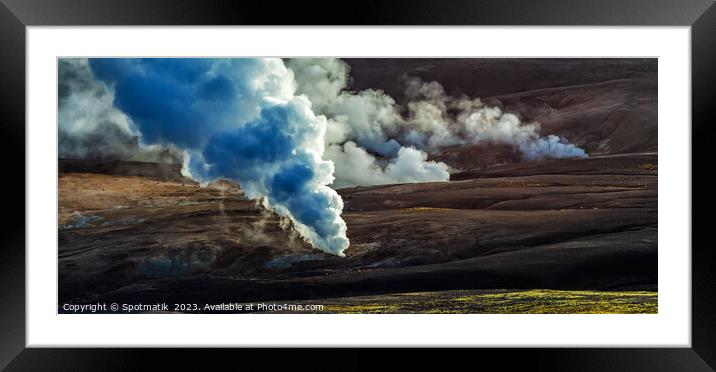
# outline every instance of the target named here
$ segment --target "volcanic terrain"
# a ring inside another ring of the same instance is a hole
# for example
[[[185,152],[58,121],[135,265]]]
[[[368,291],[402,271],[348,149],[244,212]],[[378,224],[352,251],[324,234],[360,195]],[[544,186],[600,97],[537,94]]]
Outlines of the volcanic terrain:
[[[343,259],[310,248],[277,218],[244,198],[238,186],[223,182],[202,187],[192,182],[154,177],[62,171],[59,180],[59,240],[60,302],[195,302],[301,300],[375,294],[459,289],[530,288],[624,290],[656,290],[657,279],[657,155],[635,154],[502,165],[454,175],[455,181],[351,188],[339,190],[345,202],[344,215],[351,245]]]
[[[482,143],[447,147],[430,155],[431,159],[447,163],[452,173],[449,182],[398,184],[340,189],[350,245],[341,258],[315,250],[294,233],[290,224],[245,198],[238,185],[223,181],[203,187],[180,175],[180,165],[116,161],[59,159],[59,312],[63,303],[195,303],[258,302],[326,304],[325,312],[657,312],[657,195],[658,177],[656,61],[652,60],[498,60],[449,60],[399,59],[376,61],[349,59],[354,89],[379,88],[400,99],[400,75],[418,76],[427,81],[439,78],[450,93],[484,97],[483,101],[519,115],[525,121],[539,121],[542,134],[556,134],[585,149],[590,156],[583,159],[550,159],[527,161],[512,146]]]

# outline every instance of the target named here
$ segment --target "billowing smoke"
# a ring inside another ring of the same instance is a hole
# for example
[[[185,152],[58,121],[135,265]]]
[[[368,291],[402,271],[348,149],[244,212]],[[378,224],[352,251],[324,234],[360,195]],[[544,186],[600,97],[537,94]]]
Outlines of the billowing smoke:
[[[327,152],[324,157],[334,161],[336,168],[336,182],[332,185],[338,188],[346,186],[412,182],[448,181],[449,177],[448,166],[442,163],[427,161],[427,153],[413,144],[402,145],[400,134],[406,124],[395,101],[381,91],[369,89],[358,92],[347,91],[349,68],[342,60],[328,58],[316,59],[291,59],[286,61],[287,66],[295,72],[299,93],[305,94],[314,105],[314,111],[329,118],[326,139]]]
[[[339,188],[357,185],[372,185],[400,183],[429,182],[439,180],[446,180],[449,174],[447,165],[439,162],[427,161],[427,154],[412,147],[401,147],[396,157],[391,159],[378,159],[351,140],[343,144],[330,144],[326,150],[325,157],[333,160],[336,166],[334,187]]]
[[[90,69],[87,59],[60,59],[58,63],[58,116],[59,154],[60,158],[85,159],[117,159],[153,162],[176,163],[181,161],[181,154],[173,146],[140,145],[141,133],[127,115],[113,106],[114,90],[105,84],[95,80]]]
[[[122,79],[123,89],[115,93],[116,86],[106,84],[107,76],[119,77],[137,69],[138,60],[116,59],[109,64],[94,59],[92,72],[86,59],[61,59],[59,64],[60,78],[60,156],[65,157],[90,158],[117,158],[133,160],[180,162],[182,156],[176,149],[191,149],[195,157],[215,130],[243,124],[257,117],[265,96],[288,101],[296,93],[305,95],[311,103],[313,112],[327,117],[324,160],[333,160],[336,168],[334,187],[405,182],[446,181],[449,177],[449,167],[443,163],[428,161],[428,154],[447,146],[482,142],[513,145],[528,159],[575,157],[587,156],[582,149],[555,135],[541,136],[539,123],[522,123],[518,116],[485,105],[478,99],[448,96],[439,83],[406,78],[405,102],[399,104],[380,90],[348,91],[350,83],[349,66],[339,59],[319,58],[282,60],[274,59],[193,59],[149,59],[141,60],[143,74]],[[174,74],[176,79],[166,79],[166,74]],[[169,127],[156,123],[173,123]]]
[[[328,118],[326,158],[336,161],[336,180],[334,187],[402,182],[444,181],[449,178],[448,167],[442,163],[427,161],[427,154],[446,146],[482,142],[513,145],[520,150],[526,159],[577,157],[586,157],[586,152],[555,135],[541,137],[539,123],[524,123],[514,114],[502,112],[499,108],[486,106],[478,99],[448,96],[438,82],[423,82],[416,78],[406,78],[405,103],[399,104],[380,90],[369,89],[358,92],[348,91],[350,67],[339,59],[319,58],[315,59],[290,59],[285,63],[295,72],[299,93],[305,94],[314,104],[314,111]]]
[[[429,160],[429,154],[447,146],[482,142],[513,145],[527,159],[587,156],[582,149],[555,135],[541,136],[539,123],[523,123],[517,115],[484,105],[478,98],[448,96],[439,83],[405,77],[405,101],[399,103],[380,90],[350,91],[349,66],[340,60],[331,58],[282,60],[273,58],[193,59],[169,58],[123,59],[60,59],[59,64],[59,144],[61,157],[183,162],[183,174],[204,184],[222,179],[238,182],[246,195],[291,222],[298,233],[316,248],[341,256],[348,245],[345,223],[340,216],[344,204],[334,188],[360,185],[444,181],[449,180],[449,167],[443,163]]]
[[[326,126],[326,117],[314,115],[309,99],[293,95],[296,87],[292,71],[286,68],[280,59],[91,59],[90,64],[95,77],[114,89],[114,106],[130,117],[140,132],[144,143],[178,147],[184,151],[184,170],[188,176],[203,183],[224,179],[237,182],[249,198],[262,201],[263,206],[293,221],[295,229],[316,248],[340,256],[349,245],[345,223],[340,216],[343,206],[340,196],[327,185],[333,182],[333,162],[323,160]]]
[[[416,78],[408,78],[406,84],[406,89],[408,118],[406,123],[407,133],[401,137],[403,141],[433,151],[445,146],[459,144],[487,142],[517,146],[526,159],[587,157],[584,150],[555,135],[541,136],[539,123],[523,123],[516,114],[502,112],[501,108],[485,106],[480,100],[467,97],[453,97],[446,95],[442,86],[436,82],[425,83]]]

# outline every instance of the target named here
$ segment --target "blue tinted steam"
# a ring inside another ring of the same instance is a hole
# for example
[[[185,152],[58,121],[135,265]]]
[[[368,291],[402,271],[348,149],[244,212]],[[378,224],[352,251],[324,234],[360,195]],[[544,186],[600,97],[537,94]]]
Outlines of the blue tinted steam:
[[[172,144],[186,150],[185,169],[193,179],[204,183],[219,179],[227,179],[238,182],[249,198],[261,200],[265,206],[292,220],[297,231],[315,247],[327,252],[342,256],[349,243],[346,237],[346,225],[340,216],[343,206],[340,196],[328,186],[333,180],[333,162],[322,160],[326,124],[325,118],[314,116],[309,101],[302,96],[294,96],[295,86],[292,73],[280,60],[266,59],[91,59],[90,64],[94,75],[115,89],[114,105],[128,115],[142,134],[142,142],[149,144]]]
[[[171,143],[183,148],[200,148],[219,123],[221,112],[231,109],[230,100],[238,94],[225,76],[211,76],[207,74],[210,65],[208,60],[198,59],[90,59],[89,62],[94,75],[99,79],[114,85],[115,90],[114,105],[129,116],[142,134],[142,139],[146,144],[161,143]],[[213,103],[217,110],[206,110]],[[214,86],[221,88],[213,91]]]

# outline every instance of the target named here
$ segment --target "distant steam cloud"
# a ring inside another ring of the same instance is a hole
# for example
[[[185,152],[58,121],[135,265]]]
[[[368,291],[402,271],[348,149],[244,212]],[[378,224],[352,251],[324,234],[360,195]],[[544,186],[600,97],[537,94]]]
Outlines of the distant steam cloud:
[[[432,151],[448,145],[487,142],[512,145],[518,148],[527,159],[587,157],[584,150],[555,135],[541,136],[539,123],[523,123],[516,114],[502,112],[501,108],[485,106],[478,98],[460,97],[456,98],[446,95],[442,86],[436,82],[426,83],[411,77],[407,81],[406,95],[409,101],[407,105],[408,117],[406,125],[408,132],[402,137],[404,141]]]
[[[447,164],[427,161],[427,153],[411,144],[402,145],[400,134],[405,124],[405,119],[401,116],[395,101],[381,91],[370,89],[358,92],[346,91],[349,77],[347,64],[337,59],[317,58],[319,59],[291,59],[286,61],[287,66],[295,72],[299,93],[305,94],[314,105],[314,111],[329,118],[326,139],[327,151],[324,157],[334,161],[336,168],[336,181],[333,187],[409,182],[447,181],[450,177]]]
[[[314,105],[314,111],[328,118],[326,159],[334,160],[336,168],[336,187],[383,183],[445,181],[450,177],[446,164],[427,161],[427,153],[452,145],[486,142],[512,145],[518,148],[526,159],[577,157],[586,157],[586,152],[555,135],[541,137],[538,123],[522,123],[516,115],[502,112],[499,108],[485,106],[480,100],[467,97],[450,97],[438,82],[423,82],[415,78],[406,79],[406,103],[400,105],[381,91],[369,89],[358,92],[348,91],[349,66],[338,59],[318,58],[314,59],[289,59],[285,64],[295,72],[299,93],[305,94]]]
[[[314,116],[309,100],[302,96],[294,96],[295,84],[292,72],[278,59],[94,59],[89,62],[94,75],[115,90],[114,105],[131,118],[140,132],[145,143],[175,146],[184,150],[185,170],[190,177],[204,183],[224,178],[237,182],[249,198],[261,200],[264,206],[292,220],[297,231],[316,248],[340,256],[349,245],[345,223],[340,216],[343,206],[340,196],[327,185],[333,182],[333,162],[323,160],[326,118]]]
[[[443,163],[431,161],[427,161],[427,154],[412,147],[401,147],[396,157],[389,159],[378,159],[354,142],[349,141],[344,144],[330,144],[324,156],[329,159],[333,160],[336,165],[336,180],[332,185],[338,188],[359,185],[372,185],[400,183],[429,182],[439,180],[446,180],[449,176],[448,167]]]

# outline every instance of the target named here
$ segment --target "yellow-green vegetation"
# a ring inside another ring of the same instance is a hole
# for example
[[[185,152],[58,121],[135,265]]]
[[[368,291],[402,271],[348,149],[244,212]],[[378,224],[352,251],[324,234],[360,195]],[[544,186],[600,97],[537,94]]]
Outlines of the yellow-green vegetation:
[[[470,313],[525,314],[608,314],[658,313],[658,292],[646,291],[595,291],[573,290],[539,290],[483,290],[430,292],[380,296],[357,297],[332,300],[324,305],[324,312],[339,313],[455,313],[466,314]]]
[[[647,163],[639,166],[639,168],[647,170],[658,170],[658,168],[657,164]]]

